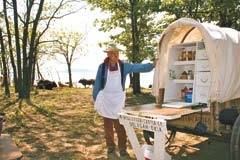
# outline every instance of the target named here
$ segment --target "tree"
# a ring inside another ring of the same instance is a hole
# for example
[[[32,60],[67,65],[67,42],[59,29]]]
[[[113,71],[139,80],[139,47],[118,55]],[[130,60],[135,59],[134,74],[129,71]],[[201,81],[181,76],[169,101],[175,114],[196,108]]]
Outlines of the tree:
[[[240,30],[240,18],[239,20],[240,12],[240,7],[239,0],[226,0],[228,1],[222,0],[193,0],[195,1],[189,0],[163,0],[160,9],[161,12],[165,12],[165,16],[162,20],[162,23],[168,24],[182,17],[186,17],[193,18],[200,21],[201,22],[205,22],[214,23],[222,27],[228,27]]]
[[[158,25],[155,20],[156,14],[155,14],[159,7],[161,1],[155,0],[128,0],[130,1],[124,0],[114,0],[116,1],[104,0],[100,1],[96,0],[88,0],[87,2],[93,6],[93,8],[101,8],[102,11],[110,14],[110,18],[100,20],[96,20],[96,24],[100,24],[100,29],[98,30],[105,32],[109,32],[115,29],[120,29],[123,31],[118,34],[113,35],[110,37],[114,42],[122,45],[126,47],[126,49],[124,53],[127,57],[129,61],[135,63],[139,63],[148,58],[153,59],[156,48],[157,42],[156,44],[155,38],[156,34],[160,33],[157,26]],[[134,73],[132,79],[133,89],[133,93],[137,94],[141,92],[140,87],[140,78],[139,73]]]
[[[1,56],[2,60],[3,72],[3,82],[5,89],[5,95],[6,97],[10,97],[10,90],[8,84],[9,84],[8,79],[7,68],[6,57],[5,57],[6,55],[4,42],[3,37],[2,30],[0,27],[0,39],[1,53],[2,53]]]
[[[54,52],[59,54],[63,56],[66,62],[68,70],[69,80],[69,87],[71,87],[73,86],[72,79],[72,72],[71,68],[72,64],[81,54],[81,52],[83,48],[84,47],[82,43],[84,42],[85,38],[83,35],[75,31],[65,31],[61,30],[60,32],[55,32],[53,35],[53,40],[55,36],[54,45]]]
[[[16,55],[12,56],[17,58],[15,59],[11,58],[11,62],[13,69],[16,61],[16,70],[17,71],[13,70],[14,74],[14,79],[18,94],[19,99],[29,99],[32,82],[32,75],[34,71],[34,67],[37,61],[36,60],[37,57],[39,44],[43,43],[45,42],[41,39],[48,29],[52,21],[56,19],[61,18],[70,14],[77,12],[80,8],[72,8],[72,6],[78,6],[72,4],[82,2],[77,0],[60,0],[57,5],[56,5],[50,1],[44,0],[19,1],[13,0],[10,2],[6,0],[3,0],[4,12],[5,22],[7,30],[8,37],[8,41],[12,43],[16,50]],[[8,23],[12,22],[14,26],[14,31],[11,32]],[[9,48],[14,48],[10,46],[9,43]],[[14,15],[8,15],[12,13]],[[12,36],[14,37],[12,40]]]
[[[17,70],[14,57],[13,50],[12,37],[11,31],[13,31],[13,23],[10,23],[8,19],[7,6],[6,1],[3,1],[3,16],[5,21],[6,27],[8,47],[9,57],[10,55],[11,64],[13,72],[13,76],[15,87],[15,92],[18,92],[18,89],[16,83],[17,85]],[[8,75],[8,76],[10,80],[10,75]],[[8,70],[10,70],[9,67]]]

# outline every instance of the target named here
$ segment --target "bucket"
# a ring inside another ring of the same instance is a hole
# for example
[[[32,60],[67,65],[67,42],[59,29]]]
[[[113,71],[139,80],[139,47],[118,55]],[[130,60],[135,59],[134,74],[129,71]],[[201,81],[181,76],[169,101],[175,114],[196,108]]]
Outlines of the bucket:
[[[204,135],[205,134],[207,130],[207,126],[200,121],[199,121],[195,127],[193,131],[195,134],[200,135]]]
[[[192,101],[192,92],[185,92],[185,102],[187,102],[191,103]]]
[[[154,149],[152,145],[145,145],[147,144],[143,145],[142,149],[143,151],[144,156],[144,160],[153,160],[154,154],[153,156],[154,150]]]

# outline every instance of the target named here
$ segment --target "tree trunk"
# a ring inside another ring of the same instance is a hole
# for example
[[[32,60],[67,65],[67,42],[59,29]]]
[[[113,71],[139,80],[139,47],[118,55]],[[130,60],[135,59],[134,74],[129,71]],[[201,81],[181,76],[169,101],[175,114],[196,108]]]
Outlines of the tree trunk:
[[[22,82],[23,84],[22,75],[22,71],[23,73],[22,66],[22,60],[21,51],[19,31],[18,17],[17,4],[16,0],[11,1],[13,2],[13,7],[14,23],[14,27],[15,35],[14,33],[15,38],[15,42],[17,63],[17,73],[18,77],[17,82],[15,85],[17,85],[18,91],[18,98],[23,98],[23,94],[22,91],[23,93]]]
[[[5,16],[4,15],[6,26],[7,32],[8,42],[9,48],[10,60],[12,68],[13,74],[14,85],[15,89],[15,93],[19,92],[18,91],[18,87],[17,83],[18,79],[17,74],[17,70],[14,57],[13,52],[12,39],[11,35],[12,36],[10,29],[9,22],[7,17],[8,17],[7,13],[6,4],[6,0],[4,2],[4,11],[3,9]]]
[[[39,39],[37,36],[37,28],[43,8],[44,0],[40,1],[39,3],[39,7],[37,11],[36,16],[33,22],[31,18],[31,13],[34,3],[34,1],[29,1],[28,5],[27,6],[26,14],[24,19],[25,21],[23,28],[23,36],[21,39],[21,44],[20,41],[18,19],[18,13],[17,9],[18,9],[17,5],[16,0],[13,0],[14,21],[15,37],[16,48],[17,60],[17,66],[18,80],[17,84],[19,89],[18,96],[19,99],[30,99],[31,84],[32,84],[31,80],[32,76],[34,62],[34,54],[36,54],[37,48],[39,43]]]
[[[134,95],[139,94],[141,93],[140,80],[140,73],[133,73],[133,94],[136,94]]]
[[[132,47],[133,63],[136,63],[137,61],[137,56],[139,52],[139,36],[137,26],[137,7],[136,9],[137,4],[136,0],[130,0],[131,8],[131,18],[132,34],[132,40],[133,44]],[[140,82],[139,77],[140,79],[139,73],[134,73],[133,76],[133,94],[139,94],[141,93],[140,86]]]
[[[7,67],[5,56],[5,48],[3,40],[2,31],[0,27],[0,37],[1,51],[2,55],[1,58],[2,56],[3,71],[3,82],[5,89],[5,95],[6,97],[10,97],[9,82],[8,80]]]
[[[33,89],[35,78],[36,73],[35,75],[36,72],[36,68],[37,58],[36,59],[37,55],[37,51],[34,55],[32,69],[33,67],[32,71],[31,82],[31,90],[33,90]]]
[[[38,80],[43,79],[44,79],[40,71],[40,68],[38,62],[36,62],[37,76]]]
[[[71,65],[70,61],[69,63],[67,63],[68,68],[69,80],[69,87],[73,87],[72,76]]]

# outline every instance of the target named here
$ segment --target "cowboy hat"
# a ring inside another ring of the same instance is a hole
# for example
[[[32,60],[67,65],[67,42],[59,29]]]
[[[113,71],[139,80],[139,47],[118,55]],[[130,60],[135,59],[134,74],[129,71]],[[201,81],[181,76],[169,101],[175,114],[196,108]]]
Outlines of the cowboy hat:
[[[122,50],[118,48],[115,44],[109,44],[105,50],[103,51],[105,52],[118,51],[122,51]]]

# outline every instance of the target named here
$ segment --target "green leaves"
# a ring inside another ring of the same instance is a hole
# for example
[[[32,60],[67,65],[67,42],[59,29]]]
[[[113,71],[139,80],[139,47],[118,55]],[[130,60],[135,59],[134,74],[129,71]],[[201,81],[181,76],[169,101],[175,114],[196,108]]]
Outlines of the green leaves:
[[[99,19],[94,22],[101,25],[99,31],[108,32],[112,31],[118,27],[123,32],[111,36],[112,41],[120,44],[126,47],[125,53],[129,61],[133,61],[140,62],[147,58],[153,57],[156,45],[156,41],[154,41],[155,35],[159,33],[156,29],[158,24],[155,20],[155,12],[159,10],[160,6],[160,0],[147,0],[149,1],[143,0],[113,0],[115,1],[104,0],[100,1],[96,0],[88,0],[88,3],[92,5],[94,9],[97,7],[106,12],[110,14],[110,18],[106,18],[99,20]],[[136,23],[137,29],[136,31],[138,36],[137,42],[139,46],[139,52],[136,53],[137,55],[135,60],[133,60],[132,45],[133,45],[132,36],[132,23]],[[134,14],[137,18],[135,22],[131,22],[131,15]]]
[[[162,3],[160,11],[165,11],[166,13],[164,18],[169,20],[168,24],[175,20],[182,17],[187,17],[195,19],[200,21],[201,22],[207,22],[211,23],[213,22],[218,25],[224,27],[228,27],[233,28],[239,30],[240,28],[240,22],[239,17],[240,15],[239,0],[186,0],[163,0]]]

